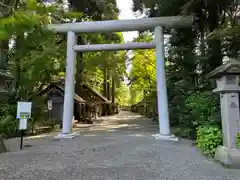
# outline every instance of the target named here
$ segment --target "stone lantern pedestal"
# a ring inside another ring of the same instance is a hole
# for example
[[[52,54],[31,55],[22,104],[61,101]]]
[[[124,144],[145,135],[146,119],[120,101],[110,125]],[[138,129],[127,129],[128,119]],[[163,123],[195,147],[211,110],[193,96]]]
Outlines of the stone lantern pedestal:
[[[238,149],[236,139],[237,141],[237,135],[240,131],[240,118],[239,103],[240,81],[240,62],[233,60],[229,60],[227,63],[220,66],[210,73],[208,77],[216,79],[217,88],[212,91],[220,94],[221,112],[222,129],[223,137],[223,146],[217,148],[215,156],[215,159],[223,164],[233,168],[240,168],[240,149]]]

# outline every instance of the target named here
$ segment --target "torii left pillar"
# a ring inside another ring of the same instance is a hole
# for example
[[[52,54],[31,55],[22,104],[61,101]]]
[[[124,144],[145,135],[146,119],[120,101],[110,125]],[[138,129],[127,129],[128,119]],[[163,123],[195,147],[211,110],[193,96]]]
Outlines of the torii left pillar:
[[[72,124],[74,108],[74,94],[75,88],[74,90],[75,78],[75,73],[76,57],[76,53],[73,49],[73,46],[75,46],[77,42],[77,38],[74,32],[70,31],[67,34],[67,48],[66,69],[65,88],[64,102],[63,115],[63,121],[62,132],[57,136],[54,138],[72,138],[76,136],[77,135],[76,133],[72,133]]]

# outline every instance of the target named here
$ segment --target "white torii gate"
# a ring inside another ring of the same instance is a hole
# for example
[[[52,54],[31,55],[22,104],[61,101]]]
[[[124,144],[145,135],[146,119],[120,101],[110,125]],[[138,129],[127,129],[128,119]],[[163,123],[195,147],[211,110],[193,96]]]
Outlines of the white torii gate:
[[[172,17],[166,17],[148,18],[128,20],[111,20],[107,21],[85,22],[76,23],[54,24],[48,25],[48,29],[62,33],[67,33],[67,50],[65,87],[63,117],[63,123],[62,132],[55,138],[72,138],[76,136],[76,133],[72,133],[72,123],[74,103],[75,74],[76,56],[76,52],[102,51],[119,50],[142,49],[156,48],[156,70],[157,88],[159,123],[159,133],[153,136],[157,139],[172,140],[178,140],[175,136],[171,134],[170,130],[168,104],[165,72],[164,49],[164,36],[162,27],[167,27],[171,28],[191,26],[193,22],[193,16],[174,16]],[[115,32],[144,30],[148,30],[150,29],[154,29],[155,36],[154,37],[154,42],[150,43],[138,43],[134,42],[122,44],[108,44],[86,45],[77,45],[77,39],[75,34],[76,32],[84,33]]]

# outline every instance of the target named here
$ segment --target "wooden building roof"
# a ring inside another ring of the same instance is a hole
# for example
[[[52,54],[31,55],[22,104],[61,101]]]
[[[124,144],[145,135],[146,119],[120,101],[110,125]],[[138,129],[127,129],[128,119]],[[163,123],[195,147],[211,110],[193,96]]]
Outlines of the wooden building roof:
[[[79,91],[82,91],[77,93],[82,95],[80,96],[83,97],[87,102],[96,103],[104,103],[109,104],[112,102],[110,101],[98,92],[94,90],[89,86],[85,84],[83,84],[81,90]]]
[[[58,89],[62,94],[63,97],[64,95],[64,87],[61,83],[57,82],[59,83],[52,83],[48,86],[42,91],[37,95],[47,94],[48,93],[54,88]],[[75,93],[74,94],[74,100],[80,103],[86,103],[86,101],[81,97]]]
[[[85,84],[83,84],[80,89],[79,91],[74,93],[74,97],[75,101],[77,101],[81,103],[94,104],[109,104],[112,102],[110,101],[98,92],[94,90],[89,86]],[[39,95],[42,94],[49,93],[52,88],[56,88],[62,92],[64,95],[64,83],[63,81],[60,81],[56,82],[50,83],[50,85],[46,87],[43,91],[39,93]]]

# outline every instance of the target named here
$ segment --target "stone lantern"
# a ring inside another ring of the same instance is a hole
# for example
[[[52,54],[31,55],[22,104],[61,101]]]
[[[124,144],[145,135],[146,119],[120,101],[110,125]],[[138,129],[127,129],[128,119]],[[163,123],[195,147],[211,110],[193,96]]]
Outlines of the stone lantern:
[[[223,139],[223,146],[219,147],[218,148],[215,155],[215,159],[226,165],[230,167],[236,168],[240,168],[240,151],[236,144],[237,134],[240,133],[240,113],[239,108],[240,76],[240,62],[232,59],[220,66],[210,73],[208,77],[216,79],[217,88],[212,91],[220,94],[221,114],[222,127]]]

